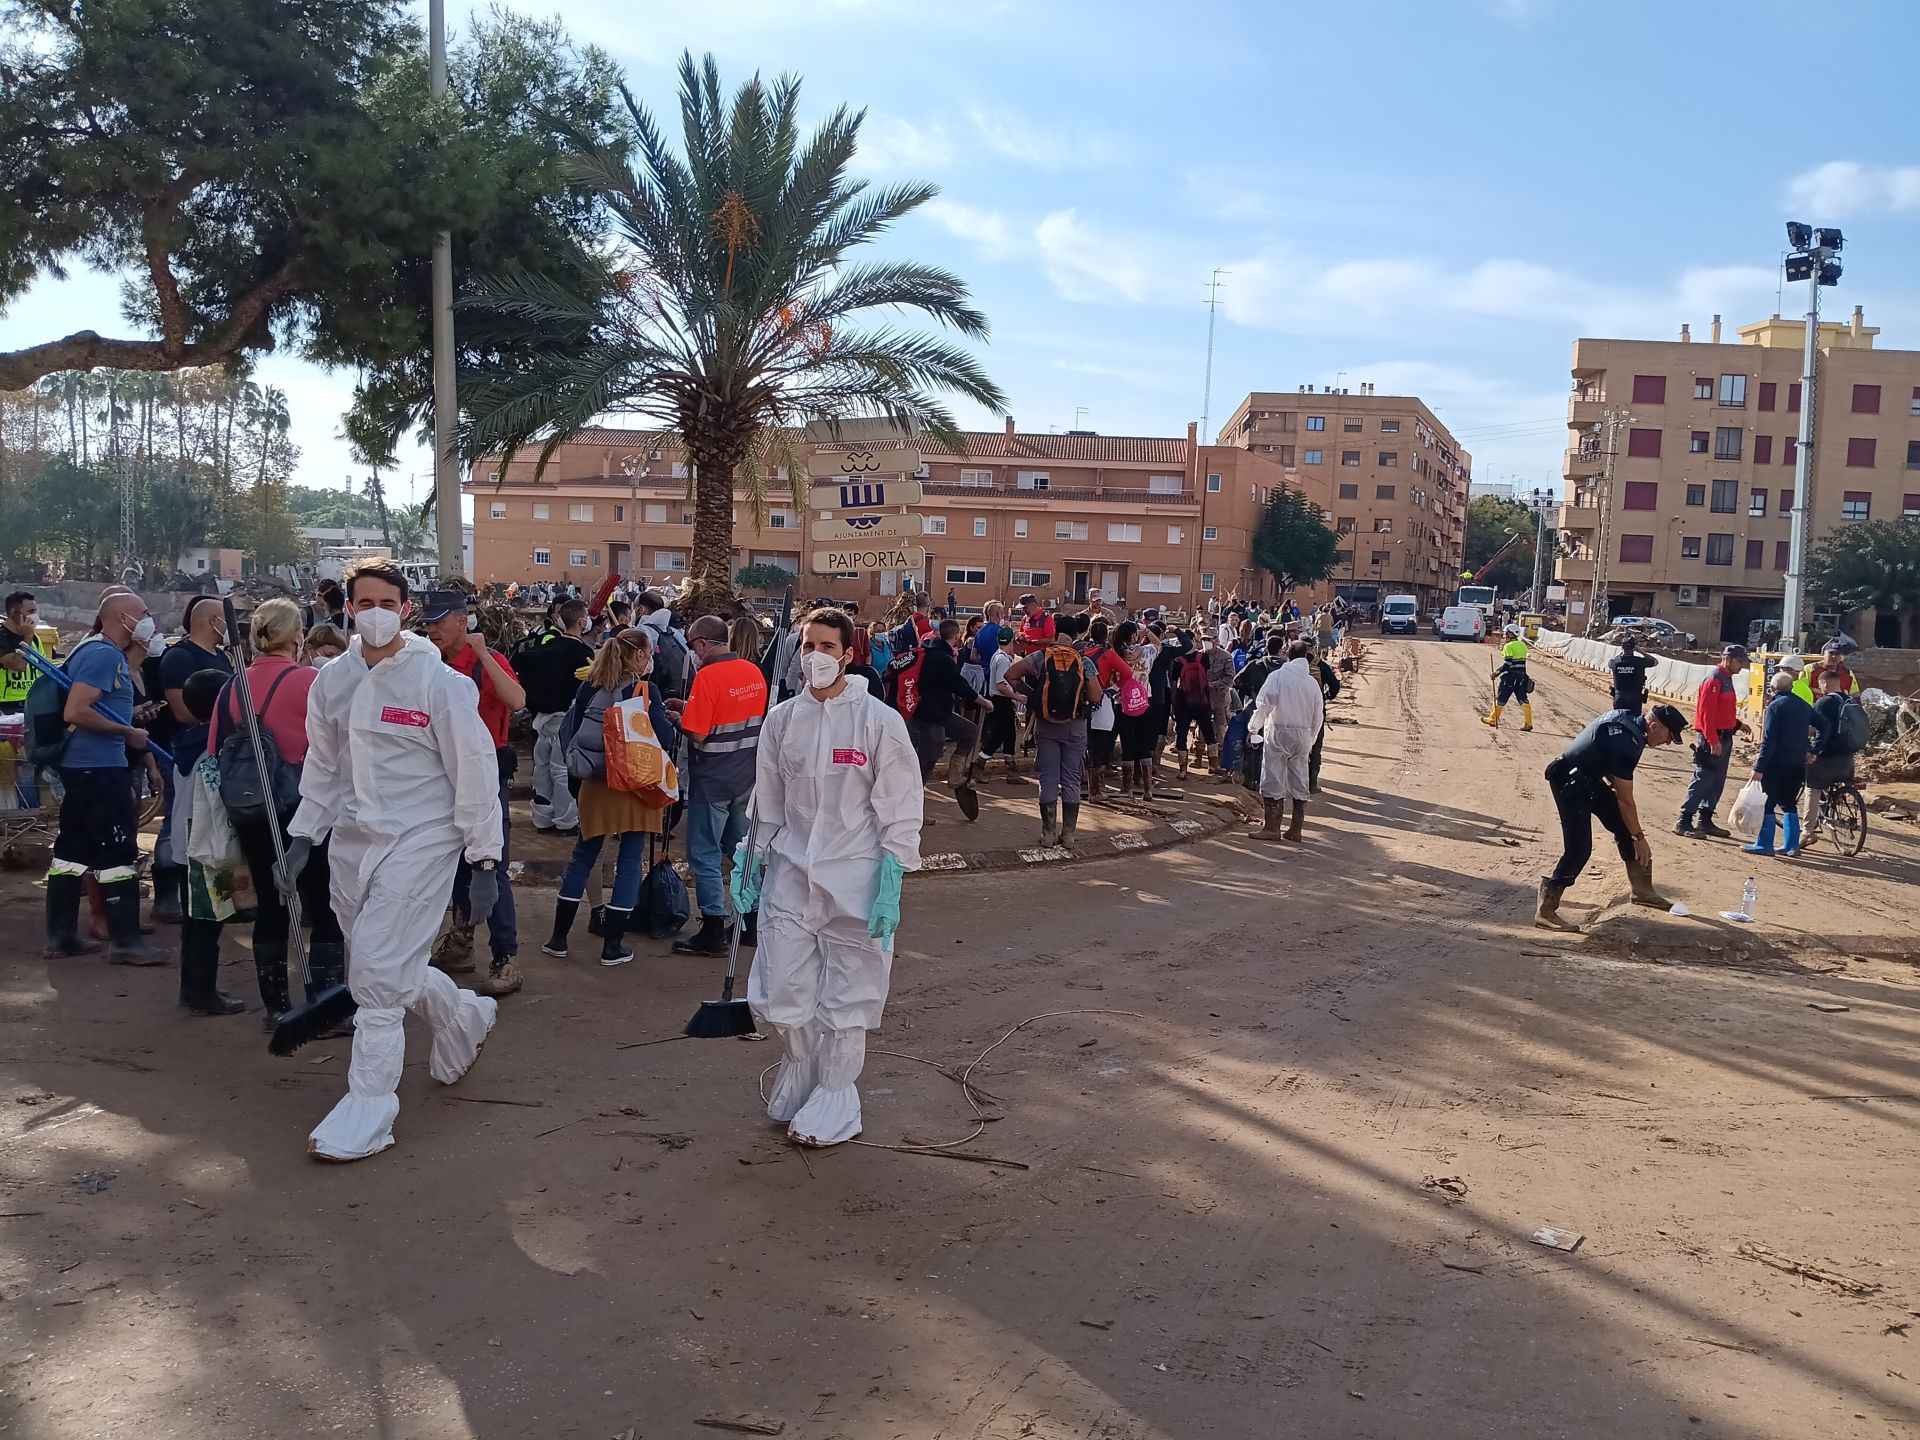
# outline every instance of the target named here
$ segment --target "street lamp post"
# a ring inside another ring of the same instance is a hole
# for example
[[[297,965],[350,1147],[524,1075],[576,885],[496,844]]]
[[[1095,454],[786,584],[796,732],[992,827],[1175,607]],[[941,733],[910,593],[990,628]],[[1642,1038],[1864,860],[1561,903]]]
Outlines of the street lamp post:
[[[434,491],[437,520],[438,571],[443,582],[462,572],[464,566],[459,469],[455,448],[456,414],[452,276],[450,231],[436,233],[432,249],[431,293],[433,380]],[[429,0],[430,96],[443,102],[449,93],[446,47],[445,0]]]
[[[1838,228],[1812,228],[1801,222],[1789,222],[1786,227],[1792,251],[1785,259],[1785,279],[1809,282],[1809,305],[1804,343],[1801,409],[1795,472],[1795,486],[1781,629],[1782,643],[1801,647],[1804,637],[1805,567],[1813,497],[1818,331],[1821,287],[1836,285],[1843,269],[1837,258],[1845,242]]]

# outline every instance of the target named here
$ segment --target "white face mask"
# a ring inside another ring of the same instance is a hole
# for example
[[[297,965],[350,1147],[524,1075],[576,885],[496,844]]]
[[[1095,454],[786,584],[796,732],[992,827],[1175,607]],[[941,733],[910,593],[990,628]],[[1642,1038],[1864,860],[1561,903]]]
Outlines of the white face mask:
[[[354,618],[355,626],[367,644],[378,649],[391,643],[399,633],[401,626],[401,617],[397,612],[378,608],[371,608],[355,612]]]
[[[840,662],[836,657],[817,651],[804,654],[801,658],[800,665],[803,676],[811,688],[822,691],[834,684],[841,674]]]
[[[134,648],[147,648],[154,637],[156,629],[155,623],[151,616],[146,616],[137,622],[132,631],[131,638]]]

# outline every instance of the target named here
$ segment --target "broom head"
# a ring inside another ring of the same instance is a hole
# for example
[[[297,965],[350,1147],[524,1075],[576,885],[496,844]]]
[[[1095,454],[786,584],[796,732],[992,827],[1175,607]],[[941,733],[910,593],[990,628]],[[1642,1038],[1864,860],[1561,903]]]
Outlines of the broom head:
[[[309,1042],[322,1038],[351,1019],[358,1008],[347,986],[339,984],[328,987],[306,1003],[285,1013],[276,1026],[269,1043],[269,1054],[278,1057],[290,1056]]]
[[[684,1032],[689,1038],[728,1038],[755,1033],[755,1024],[748,1002],[743,999],[704,1000],[695,1015],[689,1022]]]

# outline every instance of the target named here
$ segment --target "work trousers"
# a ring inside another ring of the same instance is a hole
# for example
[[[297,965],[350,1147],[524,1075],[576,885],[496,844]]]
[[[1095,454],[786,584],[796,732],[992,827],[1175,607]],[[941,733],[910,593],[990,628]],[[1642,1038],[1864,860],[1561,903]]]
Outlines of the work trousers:
[[[966,775],[977,754],[979,727],[956,710],[943,721],[927,722],[916,720],[909,724],[910,738],[920,759],[923,782],[931,780],[947,741],[953,741],[954,749],[949,761],[947,781],[955,785],[964,783]]]
[[[577,804],[569,788],[565,749],[560,738],[565,712],[535,714],[533,721],[535,736],[533,758],[531,811],[536,830],[571,829],[578,825]]]
[[[92,870],[103,884],[136,878],[138,857],[137,816],[129,769],[125,766],[107,767],[59,768],[64,791],[49,873],[80,875]]]
[[[1066,724],[1042,720],[1035,723],[1036,767],[1039,784],[1039,800],[1044,805],[1062,799],[1069,804],[1081,804],[1088,745],[1088,728],[1085,720]]]
[[[1683,800],[1682,819],[1697,816],[1711,820],[1726,786],[1731,755],[1731,734],[1722,734],[1718,754],[1708,754],[1704,743],[1697,743],[1693,749],[1694,771]]]
[[[1174,701],[1172,709],[1175,728],[1175,751],[1186,751],[1190,728],[1197,728],[1203,743],[1210,746],[1216,743],[1217,735],[1211,703],[1199,704],[1179,698]]]
[[[1565,888],[1573,885],[1591,857],[1593,846],[1592,824],[1595,819],[1611,834],[1624,864],[1633,864],[1634,844],[1621,812],[1616,794],[1608,783],[1576,775],[1550,783],[1562,830],[1564,850],[1548,882]]]
[[[468,888],[471,870],[465,859],[460,859],[453,887],[452,902],[457,922],[477,925],[483,917],[488,926],[492,957],[496,959],[506,959],[515,956],[518,950],[516,905],[509,870],[511,855],[511,821],[509,779],[503,778],[499,784],[499,800],[502,819],[503,838],[497,873],[498,897],[492,912],[486,917],[468,916],[467,911]]]
[[[235,822],[235,830],[255,887],[255,915],[252,939],[256,950],[263,945],[285,945],[289,939],[289,912],[280,897],[273,875],[275,856],[265,817],[251,822]],[[342,944],[343,932],[333,910],[330,888],[329,840],[315,842],[297,883],[305,922],[312,928],[312,944]]]
[[[1017,718],[1013,698],[1006,696],[993,696],[992,700],[993,712],[986,720],[978,752],[984,756],[999,754],[1014,757],[1017,750]]]

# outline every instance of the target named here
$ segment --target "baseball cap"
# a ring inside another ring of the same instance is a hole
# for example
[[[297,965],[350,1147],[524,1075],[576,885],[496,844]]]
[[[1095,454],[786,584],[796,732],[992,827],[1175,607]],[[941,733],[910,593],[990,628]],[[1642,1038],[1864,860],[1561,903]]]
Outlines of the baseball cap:
[[[445,589],[426,591],[421,598],[423,619],[430,624],[458,611],[464,614],[470,598],[465,591]]]
[[[1798,673],[1804,668],[1804,662],[1801,656],[1797,654],[1789,654],[1781,659],[1778,663],[1778,668]]]
[[[1669,704],[1659,704],[1651,707],[1650,718],[1658,721],[1676,738],[1683,736],[1687,728],[1686,722],[1681,712],[1675,707]]]
[[[1744,645],[1733,643],[1725,646],[1723,652],[1724,657],[1745,661],[1750,659],[1748,650]]]

